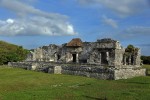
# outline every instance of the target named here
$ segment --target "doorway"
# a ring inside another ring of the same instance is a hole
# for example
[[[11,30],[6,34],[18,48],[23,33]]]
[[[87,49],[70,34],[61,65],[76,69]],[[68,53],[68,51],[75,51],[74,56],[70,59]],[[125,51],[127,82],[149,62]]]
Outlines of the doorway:
[[[73,62],[76,62],[76,54],[72,54],[73,58]]]
[[[58,53],[57,58],[58,61],[61,57]]]
[[[101,63],[104,65],[108,65],[107,57],[106,52],[101,52]]]

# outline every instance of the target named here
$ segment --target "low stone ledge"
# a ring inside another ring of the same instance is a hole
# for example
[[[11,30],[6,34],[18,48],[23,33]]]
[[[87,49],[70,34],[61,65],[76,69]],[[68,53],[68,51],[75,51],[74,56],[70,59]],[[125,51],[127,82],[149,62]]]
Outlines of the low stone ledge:
[[[131,78],[139,76],[145,76],[146,74],[146,69],[131,69],[127,68],[125,69],[120,69],[114,70],[115,74],[114,72],[114,79],[116,80],[120,79],[124,79]]]
[[[141,68],[143,67],[138,67],[128,66],[123,68],[113,67],[115,66],[111,67],[96,66],[92,66],[92,67],[87,65],[81,66],[73,66],[71,65],[67,66],[60,64],[55,64],[40,62],[10,62],[9,61],[8,66],[14,67],[21,68],[29,70],[34,70],[40,72],[48,73],[53,74],[64,74],[75,75],[89,77],[100,79],[116,80],[121,79],[125,79],[134,77],[139,76],[145,76],[146,74],[146,69]]]

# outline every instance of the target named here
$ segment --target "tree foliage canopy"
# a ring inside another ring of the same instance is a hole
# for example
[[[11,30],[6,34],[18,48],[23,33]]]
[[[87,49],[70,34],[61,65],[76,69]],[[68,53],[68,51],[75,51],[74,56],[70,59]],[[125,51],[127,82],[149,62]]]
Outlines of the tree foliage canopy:
[[[143,64],[150,64],[150,56],[141,56],[142,61],[143,59]]]
[[[21,46],[19,46],[12,44],[2,41],[0,41],[0,65],[5,64],[9,63],[7,62],[12,62],[21,61],[25,59],[27,54],[28,54],[28,50],[25,49]]]
[[[130,44],[130,46],[129,44],[125,50],[125,55],[127,56],[132,55],[136,55],[137,54],[139,49]]]
[[[125,50],[127,52],[133,53],[138,51],[138,48],[137,48],[130,44],[130,46],[129,44]]]

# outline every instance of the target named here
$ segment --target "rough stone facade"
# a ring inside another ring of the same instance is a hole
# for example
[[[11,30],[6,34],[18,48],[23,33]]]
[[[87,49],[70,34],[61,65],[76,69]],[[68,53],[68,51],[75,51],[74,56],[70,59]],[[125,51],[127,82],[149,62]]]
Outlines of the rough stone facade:
[[[139,76],[144,76],[146,73],[146,69],[140,68],[131,68],[134,66],[128,66],[124,68],[120,68],[108,67],[93,65],[77,65],[69,64],[71,65],[63,64],[52,63],[42,62],[9,62],[9,64],[7,65],[14,67],[21,68],[29,70],[34,70],[40,72],[48,73],[53,74],[59,74],[76,75],[83,76],[87,77],[100,79],[111,80],[125,79],[134,77]]]
[[[72,39],[69,43],[64,44],[60,46],[53,44],[46,46],[40,47],[36,49],[30,53],[27,58],[26,61],[38,61],[53,62],[57,62],[68,63],[72,62],[77,63],[83,63],[96,64],[104,66],[109,66],[120,67],[123,65],[140,65],[141,60],[140,59],[140,49],[134,54],[129,55],[131,56],[126,57],[125,54],[125,48],[124,48],[120,45],[119,41],[114,40],[107,38],[109,39],[104,39],[98,40],[95,42],[82,42],[81,39],[77,38],[76,39]]]
[[[45,46],[34,49],[34,51],[30,51],[30,54],[28,54],[26,61],[38,61],[53,62],[57,62],[58,56],[57,54],[59,53],[60,47],[54,44],[50,44],[49,46]]]
[[[53,44],[46,46],[40,47],[31,52],[28,56],[25,62],[15,63],[9,63],[10,66],[15,66],[17,67],[22,66],[23,69],[27,65],[26,69],[37,70],[43,70],[43,69],[50,73],[63,74],[82,75],[80,76],[94,77],[100,79],[123,79],[130,78],[136,76],[144,76],[145,74],[145,69],[142,69],[140,65],[141,62],[140,57],[140,49],[137,48],[131,52],[122,47],[119,41],[113,40],[109,38],[97,40],[96,42],[82,42],[82,40],[78,38],[74,38],[70,42],[63,44],[60,46]],[[80,64],[80,66],[76,67],[70,66],[65,66],[62,64],[66,64],[68,63],[72,65]],[[84,64],[86,64],[86,66],[81,66]],[[55,63],[54,65],[51,63]]]

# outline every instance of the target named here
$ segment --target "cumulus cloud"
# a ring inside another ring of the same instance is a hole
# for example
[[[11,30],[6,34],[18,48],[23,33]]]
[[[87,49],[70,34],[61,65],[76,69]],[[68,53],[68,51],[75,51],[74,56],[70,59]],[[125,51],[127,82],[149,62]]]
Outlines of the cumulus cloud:
[[[30,5],[25,3],[26,2],[22,2],[19,0],[0,0],[0,7],[2,7],[7,9],[15,13],[18,17],[13,19],[11,18],[9,18],[5,20],[0,20],[0,35],[6,35],[8,36],[15,35],[13,36],[18,35],[73,35],[77,34],[74,30],[73,25],[70,24],[67,16],[55,13],[50,13],[39,10],[41,9],[36,9],[36,8]]]
[[[102,16],[103,21],[102,19],[102,21],[106,24],[114,28],[118,28],[118,25],[116,21],[112,19],[107,17],[108,16],[103,15],[105,16]]]
[[[128,16],[133,14],[138,13],[145,10],[145,9],[149,9],[149,0],[78,0],[79,2],[83,4],[83,3],[86,4],[97,4],[102,5],[110,9],[116,13],[120,16]]]
[[[36,7],[34,7],[30,5],[24,3],[26,2],[22,2],[18,0],[12,0],[14,1],[6,0],[1,0],[0,2],[0,6],[8,9],[12,11],[13,12],[14,12],[20,16],[24,16],[23,17],[26,15],[32,15],[41,16],[48,17],[54,19],[52,18],[56,19],[61,17],[61,18],[65,19],[67,16],[62,15],[55,13],[48,13],[35,8]]]
[[[5,21],[9,24],[10,22],[10,24],[15,22],[14,21],[13,19],[8,19]]]
[[[29,19],[24,18],[18,19],[8,19],[4,21],[1,20],[0,23],[0,35],[4,35],[8,36],[15,35],[13,36],[18,35],[49,35],[53,36],[66,35],[72,35],[76,34],[74,32],[73,26],[71,24],[64,22],[58,22],[54,20],[49,20],[48,18],[40,17],[33,17],[31,18],[27,18]]]

